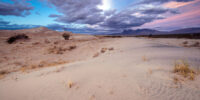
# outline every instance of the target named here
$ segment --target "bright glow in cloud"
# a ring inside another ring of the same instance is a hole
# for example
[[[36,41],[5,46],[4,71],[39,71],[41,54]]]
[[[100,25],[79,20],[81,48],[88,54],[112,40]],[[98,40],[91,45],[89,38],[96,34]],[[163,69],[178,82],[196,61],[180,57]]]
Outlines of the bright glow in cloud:
[[[102,5],[99,5],[98,8],[104,10],[104,11],[107,10],[111,9],[111,0],[102,0]]]

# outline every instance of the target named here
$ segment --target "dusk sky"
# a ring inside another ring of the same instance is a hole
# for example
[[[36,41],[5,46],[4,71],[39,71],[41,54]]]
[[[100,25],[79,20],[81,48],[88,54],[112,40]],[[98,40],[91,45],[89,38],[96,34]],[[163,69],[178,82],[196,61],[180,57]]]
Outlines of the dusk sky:
[[[130,29],[147,28],[154,29],[162,31],[169,31],[177,29],[193,27],[200,27],[200,0],[0,0],[0,29],[22,29],[33,28],[42,26],[47,27],[54,30],[61,31],[71,31],[77,33],[113,33],[120,32],[126,29]]]

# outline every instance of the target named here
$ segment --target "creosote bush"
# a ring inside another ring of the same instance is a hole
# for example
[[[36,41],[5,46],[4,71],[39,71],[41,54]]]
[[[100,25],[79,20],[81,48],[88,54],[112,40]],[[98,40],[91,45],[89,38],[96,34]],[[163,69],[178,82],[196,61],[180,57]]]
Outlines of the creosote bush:
[[[70,34],[65,33],[62,35],[65,40],[69,40],[70,36]]]
[[[26,40],[30,38],[26,35],[24,34],[20,34],[18,35],[12,36],[7,39],[7,43],[11,44],[17,41],[18,40]]]

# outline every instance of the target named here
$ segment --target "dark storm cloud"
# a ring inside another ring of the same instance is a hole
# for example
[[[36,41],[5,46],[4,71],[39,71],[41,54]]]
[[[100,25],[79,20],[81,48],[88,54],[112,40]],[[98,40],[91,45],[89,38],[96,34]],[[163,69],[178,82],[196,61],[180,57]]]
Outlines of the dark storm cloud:
[[[139,7],[126,9],[118,13],[113,15],[112,17],[106,19],[100,26],[105,27],[119,29],[124,29],[128,28],[137,27],[149,22],[151,22],[158,19],[162,19],[166,18],[162,15],[168,12],[168,13],[175,14],[179,13],[177,11],[173,9],[169,9],[158,7],[150,7],[150,8],[140,5]]]
[[[160,14],[164,13],[169,12],[173,14],[178,14],[179,12],[173,9],[169,9],[159,8],[149,8],[151,9],[141,10],[140,11],[141,13],[148,14]]]
[[[144,24],[152,21],[156,19],[161,19],[161,17],[155,16],[142,16],[140,17],[134,16],[129,13],[121,13],[117,14],[108,19],[102,24],[100,25],[104,27],[115,28],[119,28],[123,29],[124,28],[128,28],[140,26]]]
[[[57,16],[53,14],[48,17],[56,17],[56,21],[66,23],[73,23],[90,24],[95,24],[100,22],[104,20],[105,17],[101,14],[102,12],[102,10],[98,9],[97,5],[100,5],[102,3],[101,0],[69,0],[47,0],[48,2],[49,3],[56,7],[57,11],[63,14],[64,15],[61,15]]]
[[[47,0],[50,4],[56,7],[57,11],[61,13],[61,15],[52,14],[48,16],[56,19],[55,20],[55,21],[69,24],[70,23],[83,24],[97,25],[99,26],[98,30],[96,27],[92,29],[93,28],[85,28],[80,30],[84,31],[82,30],[91,31],[100,31],[100,29],[106,31],[121,30],[130,28],[134,27],[138,27],[146,23],[148,23],[158,19],[163,19],[165,18],[163,14],[168,13],[174,14],[178,14],[179,12],[174,9],[170,9],[164,8],[158,5],[159,6],[153,6],[149,7],[148,5],[142,3],[147,2],[152,3],[156,2],[165,3],[163,2],[173,1],[171,0],[145,0],[141,3],[137,5],[129,7],[126,9],[117,13],[116,10],[104,11],[98,9],[97,5],[100,5],[102,0],[74,0]],[[55,25],[50,27],[54,29],[59,29],[61,26],[63,30],[68,29],[64,26]],[[183,2],[189,1],[193,1],[191,0],[173,0],[175,1],[185,1]]]
[[[0,15],[6,16],[7,15],[17,16],[21,16],[23,17],[29,15],[30,15],[30,10],[31,10],[34,8],[30,6],[26,1],[27,0],[12,0],[13,2],[13,4],[7,3],[0,1]]]
[[[141,2],[139,3],[164,3],[172,1],[180,2],[184,2],[195,1],[193,0],[144,0]]]

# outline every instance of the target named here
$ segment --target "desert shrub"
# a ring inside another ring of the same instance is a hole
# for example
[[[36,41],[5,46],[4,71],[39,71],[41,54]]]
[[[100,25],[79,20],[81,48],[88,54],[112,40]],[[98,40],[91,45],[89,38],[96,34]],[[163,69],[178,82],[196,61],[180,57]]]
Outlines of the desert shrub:
[[[184,45],[188,44],[188,41],[184,41],[183,43]]]
[[[68,50],[71,50],[76,49],[77,46],[75,45],[71,45],[73,46],[69,46]]]
[[[48,44],[51,43],[47,38],[46,40],[45,38],[44,43]]]
[[[11,44],[18,40],[26,40],[30,38],[26,35],[24,34],[20,34],[18,35],[12,36],[7,39],[7,43]]]
[[[94,58],[99,56],[99,53],[98,52],[93,55]]]
[[[107,49],[110,51],[115,50],[113,49],[115,48],[111,47]]]
[[[76,48],[76,45],[71,45],[73,46],[70,46],[67,48],[54,46],[54,47],[48,49],[48,53],[51,54],[62,54],[66,51],[70,51]]]
[[[107,50],[107,48],[102,48],[101,51],[101,53],[105,53]]]
[[[0,73],[0,75],[4,75],[10,73],[6,70],[1,70]]]
[[[190,66],[187,62],[183,61],[179,62],[176,62],[174,68],[173,72],[176,73],[177,73],[182,76],[186,78],[188,77],[190,80],[194,80],[195,76],[195,74],[196,74],[194,70],[190,68]]]
[[[200,43],[198,42],[196,42],[190,46],[195,47],[199,47],[200,45]]]
[[[70,36],[70,34],[65,33],[62,35],[65,40],[69,40]]]

